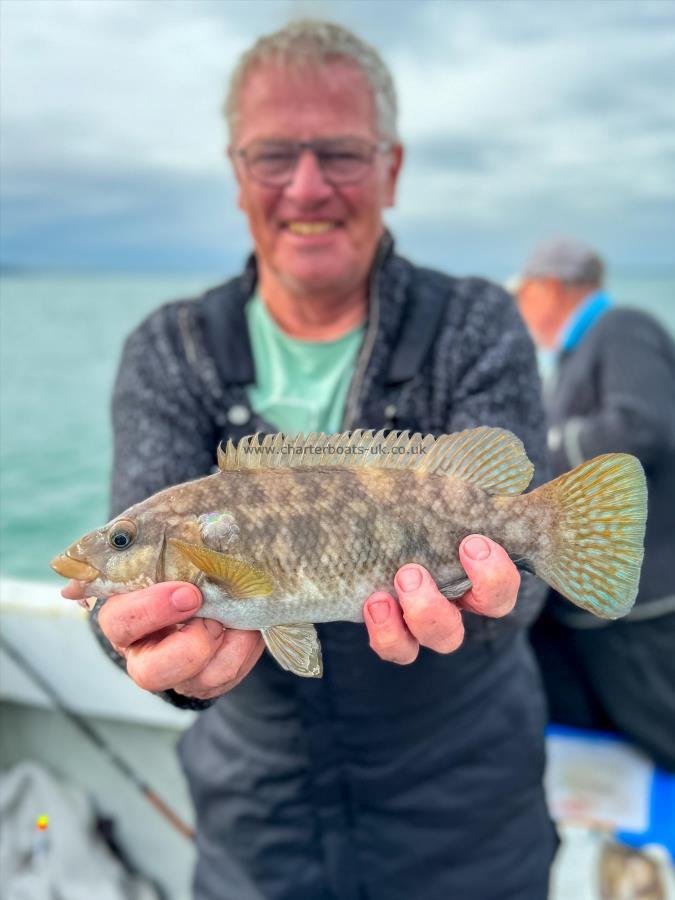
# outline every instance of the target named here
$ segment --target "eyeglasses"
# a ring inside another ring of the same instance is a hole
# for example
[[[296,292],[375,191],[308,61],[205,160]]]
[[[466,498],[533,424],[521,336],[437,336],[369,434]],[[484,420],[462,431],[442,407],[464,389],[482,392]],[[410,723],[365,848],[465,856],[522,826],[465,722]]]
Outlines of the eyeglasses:
[[[235,149],[234,154],[243,161],[251,177],[262,184],[278,187],[287,186],[293,179],[301,154],[310,150],[315,156],[324,179],[335,186],[359,182],[365,176],[378,153],[387,153],[393,146],[387,142],[373,143],[357,138],[327,138],[308,141],[274,140],[254,140],[246,148]]]

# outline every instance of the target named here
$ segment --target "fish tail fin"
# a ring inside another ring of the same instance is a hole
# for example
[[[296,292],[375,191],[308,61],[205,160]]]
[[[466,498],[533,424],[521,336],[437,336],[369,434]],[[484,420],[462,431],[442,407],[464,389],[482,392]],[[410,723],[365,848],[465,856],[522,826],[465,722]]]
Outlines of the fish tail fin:
[[[532,492],[531,497],[545,503],[553,512],[554,527],[546,550],[538,553],[532,560],[536,574],[573,603],[601,618],[616,619],[626,614],[634,604],[637,593],[644,550],[643,545],[647,511],[647,492],[645,476],[641,464],[633,455],[615,453],[595,457]]]

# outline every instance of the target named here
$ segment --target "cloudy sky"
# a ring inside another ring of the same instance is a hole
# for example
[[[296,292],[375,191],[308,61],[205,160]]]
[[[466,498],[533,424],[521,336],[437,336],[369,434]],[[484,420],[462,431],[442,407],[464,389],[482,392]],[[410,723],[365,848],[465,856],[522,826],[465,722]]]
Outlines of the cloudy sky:
[[[596,244],[620,271],[674,268],[675,184],[675,1],[667,0],[258,0],[0,0],[1,50],[2,264],[53,269],[154,270],[231,273],[248,246],[245,225],[235,207],[233,183],[223,157],[225,136],[218,108],[233,61],[256,37],[301,14],[329,18],[351,27],[378,48],[394,72],[400,97],[402,131],[408,155],[397,207],[388,218],[401,246],[413,259],[461,272],[505,273],[515,270],[532,241],[561,232],[574,233]]]

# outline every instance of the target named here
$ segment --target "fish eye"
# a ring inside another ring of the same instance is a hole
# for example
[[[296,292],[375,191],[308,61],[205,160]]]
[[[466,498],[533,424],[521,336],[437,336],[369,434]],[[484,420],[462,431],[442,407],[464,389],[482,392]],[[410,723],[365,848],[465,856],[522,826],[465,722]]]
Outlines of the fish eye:
[[[133,542],[136,536],[137,531],[135,523],[130,520],[120,520],[111,528],[108,539],[111,546],[116,550],[123,550],[129,547]]]

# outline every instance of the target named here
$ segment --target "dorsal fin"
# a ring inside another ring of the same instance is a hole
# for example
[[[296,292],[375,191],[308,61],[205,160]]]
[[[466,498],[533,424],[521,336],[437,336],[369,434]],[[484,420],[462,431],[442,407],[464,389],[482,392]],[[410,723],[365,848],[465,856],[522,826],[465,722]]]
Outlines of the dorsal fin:
[[[436,438],[407,432],[364,431],[360,430],[329,435],[314,433],[287,438],[282,434],[265,435],[261,442],[259,434],[242,438],[236,446],[229,440],[225,448],[218,447],[218,465],[222,472],[256,469],[285,468],[304,468],[318,466],[342,466],[381,469],[406,469],[420,473],[444,474],[473,484],[492,494],[519,494],[528,486],[533,473],[533,467],[526,455],[522,442],[509,431],[499,428],[480,427]]]

